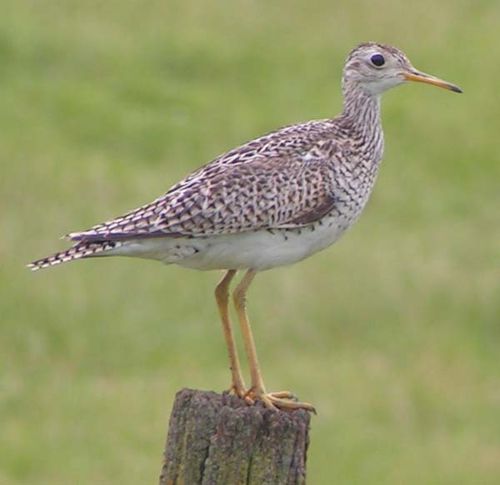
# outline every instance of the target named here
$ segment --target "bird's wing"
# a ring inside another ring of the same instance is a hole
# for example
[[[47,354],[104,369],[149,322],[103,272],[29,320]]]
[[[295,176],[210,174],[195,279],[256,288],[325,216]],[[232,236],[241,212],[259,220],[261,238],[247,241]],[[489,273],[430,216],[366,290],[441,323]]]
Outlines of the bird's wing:
[[[125,215],[94,227],[90,230],[68,235],[72,240],[83,241],[118,240],[172,236],[200,237],[223,234],[231,234],[259,229],[274,229],[302,227],[313,223],[332,210],[335,202],[332,192],[334,183],[331,165],[342,151],[340,145],[328,132],[331,128],[327,121],[317,121],[284,129],[256,140],[230,152],[195,172],[179,183],[162,197]]]

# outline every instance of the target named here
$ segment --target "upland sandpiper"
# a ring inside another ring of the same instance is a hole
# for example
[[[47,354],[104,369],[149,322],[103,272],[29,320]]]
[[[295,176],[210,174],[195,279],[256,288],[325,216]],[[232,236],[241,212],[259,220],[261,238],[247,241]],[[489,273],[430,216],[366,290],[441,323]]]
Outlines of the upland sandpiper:
[[[383,135],[380,117],[380,96],[384,91],[408,81],[427,83],[461,93],[457,86],[416,70],[403,52],[391,46],[370,42],[357,46],[347,57],[342,76],[343,110],[337,118],[311,121],[288,126],[251,141],[220,156],[191,174],[153,202],[85,231],[71,233],[66,237],[75,243],[70,249],[36,261],[28,265],[34,270],[81,258],[108,256],[126,256],[148,258],[199,270],[226,270],[225,275],[216,287],[215,294],[229,355],[233,391],[250,404],[260,400],[269,408],[314,410],[310,404],[297,402],[289,391],[266,393],[246,310],[246,293],[257,272],[297,262],[333,244],[359,217],[373,188],[383,152]],[[242,376],[228,311],[230,283],[238,270],[247,270],[232,294],[251,374],[251,385],[247,389]]]

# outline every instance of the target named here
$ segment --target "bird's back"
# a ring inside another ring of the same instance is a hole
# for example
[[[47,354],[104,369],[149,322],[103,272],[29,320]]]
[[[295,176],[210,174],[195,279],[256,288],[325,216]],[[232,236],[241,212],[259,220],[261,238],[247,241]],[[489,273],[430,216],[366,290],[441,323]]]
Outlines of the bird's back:
[[[83,232],[70,234],[72,239],[92,241],[104,239],[122,240],[129,237],[188,236],[199,237],[248,231],[259,229],[300,227],[316,220],[332,208],[336,188],[342,193],[354,185],[341,182],[355,176],[354,182],[364,175],[355,168],[361,152],[353,140],[352,135],[337,119],[327,119],[288,126],[251,141],[220,156],[191,174],[171,188],[168,192],[151,203]]]

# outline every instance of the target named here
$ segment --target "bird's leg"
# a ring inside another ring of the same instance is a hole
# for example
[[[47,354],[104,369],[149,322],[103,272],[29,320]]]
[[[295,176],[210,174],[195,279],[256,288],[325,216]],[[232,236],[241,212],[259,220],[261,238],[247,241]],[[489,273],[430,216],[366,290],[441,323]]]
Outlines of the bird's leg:
[[[261,373],[256,351],[255,343],[249,322],[246,309],[246,294],[248,289],[256,274],[255,270],[249,269],[235,289],[233,293],[233,298],[241,329],[250,370],[251,378],[251,387],[247,394],[252,400],[261,400],[267,408],[278,408],[287,410],[300,409],[304,409],[315,412],[314,408],[311,404],[307,403],[298,402],[291,392],[286,391],[266,393],[265,387]]]
[[[215,296],[217,303],[223,328],[223,331],[229,356],[230,367],[232,378],[231,390],[235,392],[240,398],[246,398],[247,390],[245,386],[241,372],[241,369],[236,346],[229,316],[228,304],[229,300],[229,286],[236,273],[236,270],[228,270],[215,289]]]

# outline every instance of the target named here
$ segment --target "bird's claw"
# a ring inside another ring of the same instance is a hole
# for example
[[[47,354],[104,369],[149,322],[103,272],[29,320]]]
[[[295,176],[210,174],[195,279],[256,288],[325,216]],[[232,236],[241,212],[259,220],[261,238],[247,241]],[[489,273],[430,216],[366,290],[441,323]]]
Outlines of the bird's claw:
[[[299,409],[303,409],[316,414],[314,406],[306,402],[300,402],[297,397],[289,391],[267,392],[253,388],[247,389],[242,385],[237,385],[233,383],[229,388],[229,392],[235,395],[244,401],[248,405],[254,405],[257,401],[261,401],[267,409],[290,411]]]
[[[243,385],[237,385],[233,383],[230,387],[228,392],[233,394],[245,401],[246,404],[251,405],[255,404],[255,400],[251,398],[249,394],[251,390],[247,390]]]
[[[282,391],[266,393],[267,392],[258,392],[253,389],[250,389],[245,397],[246,401],[249,397],[252,402],[261,401],[267,409],[290,411],[301,409],[317,414],[314,406],[306,402],[300,402],[294,394],[288,391]]]

